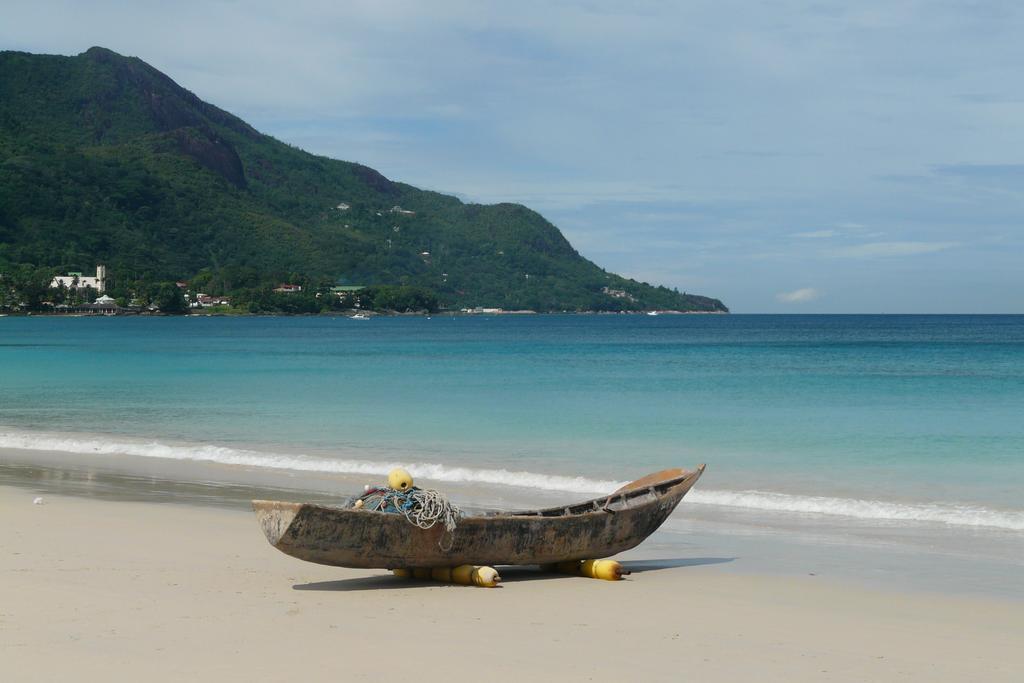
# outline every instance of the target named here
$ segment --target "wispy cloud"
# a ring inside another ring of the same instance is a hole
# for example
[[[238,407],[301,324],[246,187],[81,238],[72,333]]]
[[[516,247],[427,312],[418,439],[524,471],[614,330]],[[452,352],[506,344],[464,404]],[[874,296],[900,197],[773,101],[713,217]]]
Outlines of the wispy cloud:
[[[891,242],[877,242],[854,245],[832,249],[824,253],[829,256],[848,258],[863,258],[909,256],[939,252],[955,247],[960,244],[955,242],[893,241]]]
[[[960,163],[931,166],[933,177],[949,182],[961,183],[975,191],[984,190],[986,194],[1007,195],[1014,196],[1018,198],[1023,194],[1022,185],[1024,178],[1024,164],[1018,163],[990,164],[973,164]]]
[[[971,179],[991,180],[995,179],[1002,180],[1012,180],[1019,181],[1024,179],[1024,164],[949,164],[932,166],[932,171],[937,175],[961,177]]]
[[[792,235],[793,237],[804,238],[828,238],[838,236],[839,232],[836,230],[827,229],[825,230],[821,230],[804,232],[794,233]]]
[[[1010,104],[1014,105],[1024,103],[1024,98],[1006,93],[994,92],[990,93],[963,93],[956,96],[957,100],[973,104],[991,105],[996,104]]]
[[[812,287],[808,287],[786,292],[781,292],[776,295],[776,299],[780,302],[785,303],[793,303],[797,304],[806,303],[820,298],[822,292]]]

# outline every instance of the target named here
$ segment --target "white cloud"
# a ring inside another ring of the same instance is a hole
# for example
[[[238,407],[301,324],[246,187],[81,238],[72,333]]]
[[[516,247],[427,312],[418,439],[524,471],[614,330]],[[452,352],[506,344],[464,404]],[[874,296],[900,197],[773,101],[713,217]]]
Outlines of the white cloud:
[[[907,256],[934,253],[956,247],[959,243],[953,242],[892,241],[894,242],[875,242],[832,249],[825,253],[830,256],[851,258],[861,258]]]
[[[821,292],[814,288],[809,287],[807,288],[802,288],[788,292],[781,292],[776,295],[777,300],[784,303],[806,303],[820,298]]]
[[[806,238],[827,238],[837,236],[840,234],[837,230],[821,230],[805,232],[795,233],[792,234],[793,237]]]

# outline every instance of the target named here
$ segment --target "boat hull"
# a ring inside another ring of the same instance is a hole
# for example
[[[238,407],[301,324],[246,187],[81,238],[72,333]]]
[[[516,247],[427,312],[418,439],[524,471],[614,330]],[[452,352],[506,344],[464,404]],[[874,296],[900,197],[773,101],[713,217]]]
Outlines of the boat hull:
[[[273,501],[253,501],[253,506],[267,540],[277,549],[296,558],[320,564],[358,568],[376,568],[539,564],[568,560],[607,557],[639,545],[665,521],[703,472],[703,465],[694,471],[671,470],[646,477],[617,491],[610,496],[562,508],[463,517],[450,535],[441,524],[425,530],[410,524],[404,516],[358,509]]]

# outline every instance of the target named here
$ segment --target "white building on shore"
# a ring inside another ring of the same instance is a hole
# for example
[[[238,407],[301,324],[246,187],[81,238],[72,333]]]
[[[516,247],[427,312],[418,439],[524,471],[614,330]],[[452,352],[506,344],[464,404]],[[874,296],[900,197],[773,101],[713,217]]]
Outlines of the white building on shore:
[[[51,288],[57,288],[63,285],[68,289],[74,289],[90,287],[101,293],[105,291],[106,269],[104,265],[97,265],[95,277],[84,276],[79,272],[69,272],[63,276],[56,276],[51,283]]]

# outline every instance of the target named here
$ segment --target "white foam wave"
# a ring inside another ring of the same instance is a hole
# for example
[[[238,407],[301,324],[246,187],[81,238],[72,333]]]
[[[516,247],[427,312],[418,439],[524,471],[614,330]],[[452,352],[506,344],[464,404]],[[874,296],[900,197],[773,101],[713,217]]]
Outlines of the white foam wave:
[[[686,499],[688,503],[723,506],[766,511],[838,516],[880,521],[941,523],[954,526],[987,527],[1019,531],[1024,531],[1024,512],[995,510],[979,506],[933,503],[903,503],[888,501],[797,495],[752,490],[744,491],[710,490],[693,490]]]
[[[73,438],[54,435],[42,435],[0,431],[0,448],[41,451],[117,455],[217,463],[228,465],[323,473],[383,475],[395,467],[405,467],[418,477],[443,482],[488,484],[577,493],[604,493],[618,489],[624,482],[499,469],[470,468],[433,463],[394,460],[386,462],[315,457],[301,454],[283,454],[207,445],[171,445],[155,442],[110,441],[91,438]]]
[[[431,463],[392,460],[385,462],[350,459],[335,459],[295,454],[282,454],[209,445],[173,445],[156,442],[111,441],[103,439],[17,432],[0,432],[0,448],[25,450],[131,456],[216,463],[228,465],[321,473],[383,475],[398,465],[407,468],[417,477],[442,482],[486,484],[568,493],[601,494],[616,490],[625,482],[500,469],[472,468]],[[701,489],[689,493],[686,500],[691,504],[722,506],[758,511],[838,516],[879,521],[939,523],[955,526],[987,527],[1024,532],[1024,512],[995,510],[979,506],[932,503],[927,504],[788,494],[753,490],[741,491]]]

